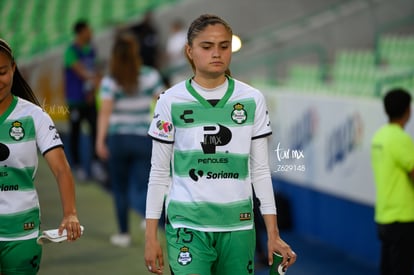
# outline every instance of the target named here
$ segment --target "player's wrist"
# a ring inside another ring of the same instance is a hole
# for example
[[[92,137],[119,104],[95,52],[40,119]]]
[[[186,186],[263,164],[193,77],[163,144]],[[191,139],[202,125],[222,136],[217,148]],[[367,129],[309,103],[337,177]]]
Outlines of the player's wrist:
[[[275,240],[280,239],[280,237],[279,230],[275,229],[273,230],[271,230],[267,232],[267,236],[269,240]]]
[[[77,211],[75,210],[71,211],[66,212],[66,210],[63,214],[63,218],[64,220],[73,221],[78,221]]]

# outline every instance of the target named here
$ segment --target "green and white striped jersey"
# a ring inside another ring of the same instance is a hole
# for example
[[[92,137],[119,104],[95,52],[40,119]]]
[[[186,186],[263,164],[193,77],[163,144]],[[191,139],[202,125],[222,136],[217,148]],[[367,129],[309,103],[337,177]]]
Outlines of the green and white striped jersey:
[[[269,117],[263,95],[257,90],[244,83],[229,77],[227,91],[221,99],[214,106],[200,95],[192,86],[190,80],[177,84],[160,96],[155,109],[154,116],[148,133],[155,139],[162,142],[173,143],[172,176],[172,183],[166,199],[166,204],[168,219],[174,227],[187,227],[202,231],[228,231],[249,229],[253,228],[252,193],[249,158],[252,139],[268,136],[271,132]]]
[[[139,77],[139,91],[130,95],[126,94],[111,76],[105,76],[102,81],[100,91],[100,99],[111,99],[114,103],[113,111],[110,117],[108,133],[111,134],[128,134],[147,135],[147,132],[151,119],[150,109],[155,95],[159,94],[165,90],[165,88],[160,75],[156,70],[146,66],[142,66]]]
[[[0,241],[19,240],[34,238],[38,236],[40,223],[40,211],[37,193],[34,184],[34,180],[38,164],[38,148],[42,154],[58,146],[62,146],[62,142],[52,121],[48,114],[44,112],[41,108],[27,101],[14,96],[12,103],[3,115],[0,116],[0,224]]]

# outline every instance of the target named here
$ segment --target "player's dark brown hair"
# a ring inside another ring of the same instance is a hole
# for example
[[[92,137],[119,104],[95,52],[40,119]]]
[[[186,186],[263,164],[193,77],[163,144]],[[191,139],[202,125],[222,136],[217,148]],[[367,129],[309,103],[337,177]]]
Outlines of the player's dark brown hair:
[[[193,21],[190,26],[187,33],[187,43],[191,48],[194,38],[208,26],[211,25],[220,24],[224,26],[228,32],[232,35],[233,33],[232,29],[228,23],[224,20],[218,16],[210,14],[203,14]],[[195,66],[193,62],[186,53],[185,55],[193,70],[195,73]],[[231,73],[228,67],[225,73],[225,74],[230,76],[232,74]]]
[[[135,37],[129,33],[125,32],[118,35],[113,46],[111,55],[109,68],[110,74],[119,85],[123,88],[126,93],[131,93],[137,90],[139,86],[139,75],[140,69],[142,65],[142,61],[139,52],[139,46],[137,41]]]
[[[385,96],[383,100],[384,106],[385,111],[390,120],[397,119],[399,119],[403,117],[409,108],[411,103],[411,96],[409,92],[404,89],[400,88],[397,88],[390,90]]]
[[[87,21],[83,19],[78,20],[76,23],[75,23],[73,27],[73,31],[75,34],[79,34],[80,33],[85,29],[89,27],[89,25]]]
[[[40,104],[35,95],[33,91],[23,77],[18,69],[18,68],[15,62],[15,61],[12,50],[10,46],[5,40],[1,39],[0,40],[0,51],[10,58],[12,65],[16,65],[14,75],[13,76],[13,85],[12,83],[11,93],[14,95],[27,100],[39,106],[40,106]]]

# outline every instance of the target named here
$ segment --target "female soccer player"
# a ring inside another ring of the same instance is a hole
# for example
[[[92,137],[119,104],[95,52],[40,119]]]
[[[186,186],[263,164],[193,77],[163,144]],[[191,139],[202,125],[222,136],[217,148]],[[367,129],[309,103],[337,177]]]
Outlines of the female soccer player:
[[[253,219],[252,182],[261,204],[261,212],[265,221],[268,239],[268,261],[272,264],[272,253],[277,252],[283,256],[282,264],[289,268],[295,261],[296,255],[289,246],[280,237],[277,224],[276,210],[268,161],[267,138],[271,133],[270,123],[263,95],[257,90],[231,77],[229,69],[231,57],[232,31],[229,25],[218,16],[205,14],[193,21],[188,30],[185,51],[195,75],[189,80],[177,84],[161,95],[155,108],[154,117],[148,133],[153,139],[152,164],[147,198],[145,262],[150,272],[159,274],[163,272],[164,263],[162,250],[157,237],[157,226],[165,197],[167,219],[166,230],[167,246],[170,268],[173,274],[225,275],[232,274],[254,274],[255,235]]]
[[[40,108],[37,100],[31,89],[21,75],[14,60],[12,50],[5,40],[0,39],[0,125],[1,129],[0,144],[0,274],[4,275],[13,274],[37,274],[42,253],[42,247],[35,242],[39,235],[40,221],[40,213],[38,197],[34,184],[34,179],[38,164],[37,150],[39,150],[45,158],[58,183],[63,211],[63,218],[59,228],[59,235],[66,228],[69,241],[74,241],[82,235],[75,205],[75,195],[74,184],[70,168],[65,156],[61,140],[49,115]]]
[[[128,214],[129,208],[132,204],[145,215],[145,206],[148,178],[150,170],[152,140],[146,135],[151,120],[150,107],[155,97],[165,90],[160,74],[155,69],[142,65],[142,61],[139,55],[138,44],[134,36],[124,32],[116,38],[112,51],[109,68],[109,74],[103,78],[100,90],[101,107],[99,111],[96,147],[97,153],[100,158],[108,160],[110,173],[111,185],[113,193],[119,233],[112,236],[110,240],[113,245],[127,248],[131,243],[131,238],[129,233]],[[130,201],[131,196],[136,201]]]

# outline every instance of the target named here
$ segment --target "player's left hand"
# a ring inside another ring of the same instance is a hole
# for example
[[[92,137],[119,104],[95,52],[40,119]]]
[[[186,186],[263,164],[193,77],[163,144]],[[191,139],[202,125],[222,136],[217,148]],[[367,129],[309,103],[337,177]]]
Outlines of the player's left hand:
[[[288,244],[279,237],[275,237],[274,239],[269,239],[268,242],[268,255],[269,265],[272,265],[273,261],[273,252],[277,252],[278,254],[282,255],[283,259],[281,264],[287,268],[291,266],[296,262],[297,256],[296,254],[291,248]]]
[[[65,216],[62,221],[58,229],[59,229],[59,235],[62,235],[63,230],[66,229],[67,233],[67,239],[70,243],[70,241],[74,241],[81,237],[81,233],[82,235],[80,224],[77,216],[75,215],[71,215],[69,216]]]

